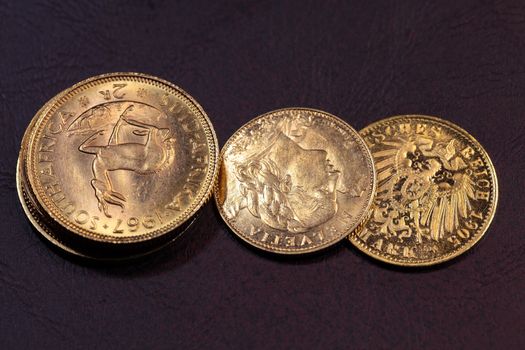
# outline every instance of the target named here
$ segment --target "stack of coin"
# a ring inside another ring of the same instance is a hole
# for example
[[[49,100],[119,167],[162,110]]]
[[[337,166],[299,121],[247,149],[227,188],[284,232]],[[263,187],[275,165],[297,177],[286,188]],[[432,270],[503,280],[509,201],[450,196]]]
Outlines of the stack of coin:
[[[34,117],[24,135],[17,168],[17,187],[24,210],[35,228],[52,244],[74,255],[101,260],[127,259],[154,251],[174,240],[192,223],[204,203],[210,198],[217,173],[218,143],[211,123],[199,104],[183,90],[164,80],[143,74],[131,73],[113,73],[87,79],[60,93],[45,104]]]
[[[307,108],[286,108],[266,113],[245,124],[224,144],[219,161],[217,140],[212,125],[202,108],[183,90],[161,79],[137,73],[113,73],[87,79],[60,93],[45,104],[34,117],[24,135],[17,168],[17,187],[24,210],[35,227],[50,243],[74,255],[101,260],[117,260],[144,255],[170,243],[189,227],[213,191],[220,215],[236,235],[254,247],[277,254],[304,254],[327,248],[347,237],[359,249],[372,257],[388,263],[406,266],[426,266],[449,260],[470,249],[484,235],[494,216],[498,198],[498,185],[495,171],[489,156],[476,139],[458,126],[439,118],[420,115],[397,116],[378,121],[357,132],[346,122],[326,112]]]

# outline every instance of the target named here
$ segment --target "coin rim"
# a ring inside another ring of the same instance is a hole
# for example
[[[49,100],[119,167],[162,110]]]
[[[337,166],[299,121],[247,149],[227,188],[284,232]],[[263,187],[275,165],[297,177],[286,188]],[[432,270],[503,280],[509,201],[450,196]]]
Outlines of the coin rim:
[[[140,252],[126,256],[112,257],[108,255],[103,257],[86,254],[72,247],[65,244],[54,234],[52,230],[48,228],[44,220],[38,216],[37,210],[31,202],[27,194],[27,190],[24,185],[23,174],[20,173],[19,160],[17,160],[16,185],[18,195],[22,208],[31,224],[48,242],[71,255],[77,257],[87,260],[101,262],[121,262],[133,260],[153,254],[172,244],[181,238],[185,232],[191,228],[195,223],[197,216],[191,217],[185,224],[183,230],[167,241]]]
[[[489,169],[492,173],[494,181],[493,188],[493,194],[492,205],[489,204],[491,212],[489,212],[484,222],[483,230],[479,230],[480,233],[474,238],[470,239],[459,249],[440,257],[413,262],[399,261],[394,260],[388,257],[377,254],[369,250],[367,245],[358,240],[356,236],[357,232],[352,232],[348,237],[349,241],[362,252],[371,257],[386,263],[399,266],[416,267],[421,267],[430,266],[443,263],[459,256],[468,251],[482,239],[487,231],[492,222],[496,212],[499,195],[499,189],[496,171],[489,155],[478,140],[464,129],[452,122],[435,116],[412,114],[406,115],[397,115],[381,119],[370,124],[360,130],[360,134],[368,129],[372,129],[383,123],[401,119],[421,119],[441,123],[460,133],[476,147],[481,155],[485,155]]]
[[[371,208],[376,190],[376,173],[372,155],[365,141],[357,131],[348,123],[342,119],[330,113],[318,109],[303,107],[287,107],[270,111],[256,117],[245,123],[232,134],[222,148],[219,158],[219,173],[214,188],[214,195],[215,203],[223,220],[232,231],[245,242],[257,248],[271,253],[287,255],[294,255],[305,254],[319,251],[327,248],[343,240],[352,232],[358,229],[368,216]],[[364,209],[360,211],[360,215],[356,216],[358,218],[349,229],[338,238],[313,247],[297,249],[281,248],[276,248],[272,246],[261,245],[258,241],[252,240],[240,233],[229,221],[225,215],[222,207],[219,203],[220,180],[222,172],[222,167],[226,150],[239,136],[241,131],[260,120],[265,118],[273,114],[287,111],[305,111],[320,114],[320,117],[328,120],[332,119],[337,123],[351,131],[349,134],[354,135],[356,143],[360,144],[360,149],[364,152],[363,156],[368,159],[368,167],[372,174],[370,195]]]
[[[81,81],[64,90],[49,100],[37,116],[37,120],[29,138],[27,151],[24,158],[24,165],[27,169],[29,186],[40,204],[48,212],[50,217],[60,225],[73,233],[95,241],[117,244],[135,243],[147,241],[163,235],[182,225],[189,219],[195,215],[212,196],[213,186],[218,175],[218,140],[212,123],[203,108],[193,97],[180,87],[164,79],[143,73],[129,72],[115,72],[94,76]],[[36,175],[30,172],[35,169],[30,162],[34,160],[34,147],[37,136],[41,137],[42,130],[39,129],[49,113],[53,108],[57,108],[57,103],[63,103],[74,96],[67,96],[77,89],[107,79],[109,82],[120,79],[132,82],[144,83],[149,85],[156,86],[171,94],[178,93],[190,102],[188,108],[194,112],[204,131],[208,144],[209,153],[207,174],[202,187],[200,198],[187,208],[177,220],[173,220],[152,231],[136,236],[115,237],[89,231],[72,223],[60,213],[44,203],[40,188],[35,189],[34,184]]]

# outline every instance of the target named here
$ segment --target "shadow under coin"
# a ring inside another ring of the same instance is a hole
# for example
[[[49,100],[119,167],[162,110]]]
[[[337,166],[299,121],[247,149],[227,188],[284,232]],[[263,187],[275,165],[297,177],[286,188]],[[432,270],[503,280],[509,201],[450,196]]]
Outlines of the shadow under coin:
[[[45,238],[31,224],[30,226],[34,233],[49,247],[57,254],[74,264],[92,269],[103,274],[122,276],[132,276],[156,274],[166,270],[172,270],[185,264],[201,252],[208,243],[212,241],[217,234],[216,225],[213,224],[213,212],[211,208],[211,203],[207,203],[201,210],[190,226],[170,241],[159,248],[140,256],[119,260],[107,260],[101,261],[74,255],[63,250],[51,243]]]
[[[376,266],[383,269],[395,272],[406,273],[415,273],[419,274],[436,272],[447,268],[463,260],[464,258],[472,253],[472,250],[469,250],[459,256],[456,257],[441,263],[433,264],[435,265],[419,266],[404,266],[391,264],[374,258],[360,251],[347,239],[345,239],[345,244],[350,252],[359,258],[364,259]]]

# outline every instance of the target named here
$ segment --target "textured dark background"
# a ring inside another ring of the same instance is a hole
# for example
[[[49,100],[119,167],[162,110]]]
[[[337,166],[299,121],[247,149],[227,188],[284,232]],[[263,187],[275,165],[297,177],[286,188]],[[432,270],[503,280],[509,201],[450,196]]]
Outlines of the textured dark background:
[[[1,225],[0,240],[0,348],[107,348],[115,349],[290,348],[525,348],[524,166],[525,60],[525,4],[521,1],[201,1],[0,1],[0,130],[1,134],[0,185]],[[310,106],[339,115],[358,129],[377,119],[394,114],[418,113],[442,116],[466,128],[486,147],[499,174],[500,202],[495,219],[486,237],[472,251],[447,265],[421,271],[393,269],[376,263],[345,242],[322,254],[298,260],[281,260],[256,253],[239,242],[222,222],[212,204],[208,205],[194,230],[177,245],[143,261],[128,266],[96,267],[74,263],[52,252],[32,230],[19,205],[15,187],[15,165],[21,137],[30,119],[42,104],[59,91],[89,76],[112,71],[137,71],[156,75],[180,85],[198,100],[213,120],[221,146],[239,126],[261,113],[285,106]]]

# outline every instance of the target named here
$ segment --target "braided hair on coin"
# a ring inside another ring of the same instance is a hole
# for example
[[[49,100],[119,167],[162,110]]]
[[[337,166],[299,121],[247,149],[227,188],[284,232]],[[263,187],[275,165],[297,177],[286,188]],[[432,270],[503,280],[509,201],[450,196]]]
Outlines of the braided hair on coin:
[[[287,198],[292,189],[291,177],[287,174],[283,175],[274,162],[269,159],[253,159],[245,164],[239,164],[236,168],[236,175],[240,183],[240,192],[246,201],[246,207],[252,215],[259,218],[272,228],[294,232],[304,232],[307,228],[296,219]]]

